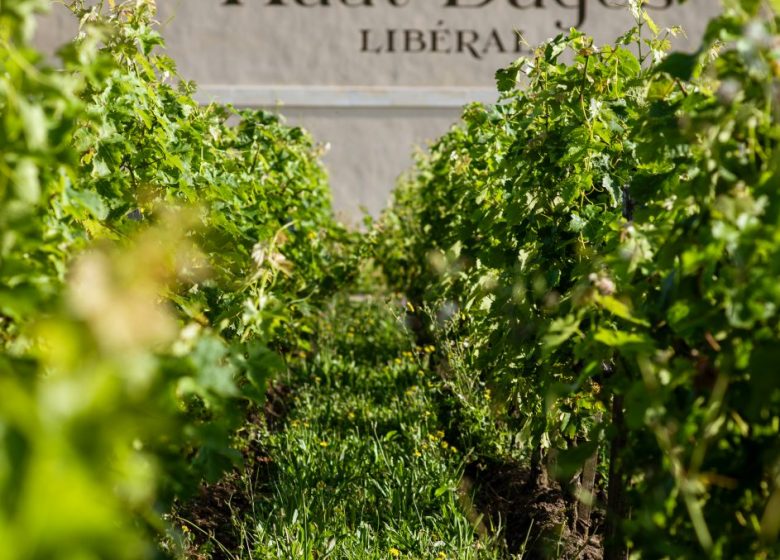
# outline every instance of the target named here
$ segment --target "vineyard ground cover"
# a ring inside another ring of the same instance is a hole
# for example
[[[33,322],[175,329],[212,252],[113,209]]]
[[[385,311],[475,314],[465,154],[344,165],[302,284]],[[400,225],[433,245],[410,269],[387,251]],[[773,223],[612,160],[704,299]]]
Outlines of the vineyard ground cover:
[[[250,419],[241,438],[248,469],[231,473],[216,485],[204,485],[199,497],[176,508],[174,516],[188,558],[234,558],[453,559],[575,558],[590,560],[603,558],[598,530],[592,531],[590,539],[579,533],[570,516],[576,499],[555,482],[536,479],[525,461],[479,453],[474,444],[486,451],[498,449],[512,434],[494,431],[478,434],[464,432],[460,419],[490,404],[483,388],[458,387],[442,369],[442,354],[432,345],[419,342],[412,327],[417,315],[385,289],[366,295],[338,294],[326,308],[316,325],[315,352],[290,358],[288,372],[270,387],[265,412]]]
[[[222,516],[221,528],[206,520],[214,530],[210,539],[195,531],[186,530],[193,555],[211,553],[218,557],[387,559],[392,557],[431,559],[506,559],[498,540],[485,533],[480,540],[473,524],[483,527],[461,482],[466,455],[446,439],[445,428],[437,415],[435,378],[430,367],[432,349],[416,346],[403,321],[403,307],[387,302],[385,293],[356,299],[338,295],[317,326],[316,353],[292,360],[284,382],[283,398],[256,423],[245,444],[253,456],[255,467],[224,482],[231,485],[236,507],[212,512]],[[177,511],[177,522],[184,527],[199,526],[191,516],[201,514],[202,499]],[[225,497],[225,485],[204,489],[214,496]]]

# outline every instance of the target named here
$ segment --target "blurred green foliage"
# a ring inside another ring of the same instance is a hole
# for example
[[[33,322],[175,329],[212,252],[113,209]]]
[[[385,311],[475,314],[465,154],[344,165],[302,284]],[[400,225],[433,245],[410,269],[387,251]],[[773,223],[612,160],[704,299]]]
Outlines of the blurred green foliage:
[[[189,497],[202,481],[213,481],[243,459],[231,440],[250,408],[263,401],[266,377],[283,366],[283,352],[310,347],[305,323],[313,303],[349,274],[352,236],[332,220],[326,176],[319,162],[319,150],[304,131],[286,126],[272,114],[196,104],[193,85],[177,76],[174,63],[155,49],[163,43],[155,28],[155,2],[72,3],[71,8],[82,24],[79,37],[60,51],[61,66],[53,68],[29,45],[37,14],[48,7],[49,1],[20,0],[0,3],[0,441],[0,559],[55,558],[142,558],[160,555],[156,542],[168,530],[163,517],[173,499]]]

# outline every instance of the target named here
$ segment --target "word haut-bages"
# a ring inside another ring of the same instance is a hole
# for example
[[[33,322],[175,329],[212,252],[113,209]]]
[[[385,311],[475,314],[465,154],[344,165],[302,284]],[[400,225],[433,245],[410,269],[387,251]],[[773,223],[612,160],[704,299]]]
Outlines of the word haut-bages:
[[[576,12],[576,17],[567,22],[562,20],[556,21],[556,27],[560,30],[565,30],[571,27],[579,27],[585,24],[588,16],[588,4],[597,4],[608,9],[625,9],[625,2],[618,0],[443,0],[442,8],[449,8],[474,9],[505,4],[512,8],[519,10],[544,10],[548,9],[563,10],[572,13]],[[273,7],[287,7],[296,6],[308,8],[341,6],[350,8],[373,7],[383,7],[400,8],[407,7],[413,4],[413,0],[223,0],[223,5],[237,6],[258,3],[264,6]],[[652,0],[644,6],[652,10],[665,10],[672,6],[674,0]]]

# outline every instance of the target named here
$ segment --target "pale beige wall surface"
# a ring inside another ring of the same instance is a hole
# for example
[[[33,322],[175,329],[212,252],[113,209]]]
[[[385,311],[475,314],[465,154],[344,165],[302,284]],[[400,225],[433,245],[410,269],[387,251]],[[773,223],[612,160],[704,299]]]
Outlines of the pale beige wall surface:
[[[425,147],[425,140],[432,140],[446,132],[459,117],[460,109],[417,109],[413,108],[341,109],[289,108],[281,111],[290,123],[303,123],[316,139],[329,139],[329,148],[323,159],[329,173],[335,208],[340,218],[348,222],[358,221],[363,207],[375,216],[386,206],[397,176],[412,165],[414,147]]]
[[[610,41],[632,24],[628,10],[606,9],[599,0],[395,0],[396,8],[391,0],[240,0],[242,5],[224,5],[225,0],[158,0],[159,16],[169,55],[177,61],[181,75],[200,84],[201,99],[277,108],[292,122],[308,128],[320,142],[331,144],[325,160],[331,174],[336,208],[344,215],[356,220],[361,206],[376,214],[385,204],[396,177],[410,165],[412,149],[443,133],[458,118],[461,104],[474,99],[489,101],[494,98],[493,77],[495,70],[515,59],[514,34],[519,30],[531,46],[559,33],[558,22],[564,27],[578,23],[581,4],[585,11],[583,30],[594,35],[598,42]],[[709,18],[719,11],[717,0],[689,0],[685,5],[649,11],[660,26],[682,25],[689,37],[675,42],[679,49],[694,50]],[[49,49],[73,35],[73,18],[59,7],[40,27],[39,43]],[[664,5],[668,0],[650,0],[650,5]],[[391,41],[388,30],[392,30],[393,52],[387,52]],[[407,30],[410,50],[423,52],[405,52]],[[464,7],[446,7],[451,2]]]

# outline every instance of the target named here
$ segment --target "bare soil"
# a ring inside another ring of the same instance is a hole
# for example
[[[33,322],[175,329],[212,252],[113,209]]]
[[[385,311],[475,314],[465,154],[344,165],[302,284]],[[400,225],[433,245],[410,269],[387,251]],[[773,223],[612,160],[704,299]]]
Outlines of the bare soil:
[[[484,459],[466,466],[465,476],[469,478],[474,489],[474,505],[485,517],[489,526],[495,529],[501,528],[509,550],[513,554],[523,553],[523,558],[545,560],[552,558],[560,558],[570,560],[602,560],[603,552],[598,530],[599,520],[603,515],[600,509],[595,509],[590,529],[573,519],[572,512],[576,510],[574,499],[556,482],[546,482],[543,477],[533,475],[529,467],[519,464],[501,463]],[[591,536],[584,534],[589,529]]]

